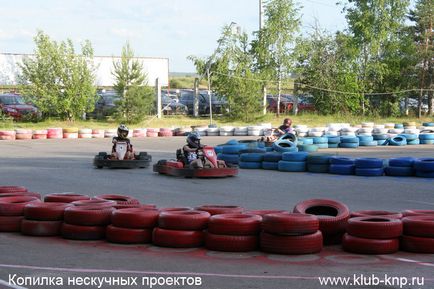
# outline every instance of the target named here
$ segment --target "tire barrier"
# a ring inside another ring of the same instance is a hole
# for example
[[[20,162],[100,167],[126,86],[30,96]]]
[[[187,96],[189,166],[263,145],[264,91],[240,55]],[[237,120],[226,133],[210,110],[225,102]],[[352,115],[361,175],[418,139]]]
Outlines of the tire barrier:
[[[382,176],[384,173],[383,165],[383,161],[382,159],[374,158],[359,158],[355,160],[355,174],[359,176]]]
[[[274,150],[281,153],[286,152],[294,152],[298,151],[297,145],[295,143],[288,140],[278,139],[280,140],[275,141],[272,146]]]
[[[305,172],[306,170],[306,162],[302,161],[283,161],[283,160],[278,162],[278,169],[279,171],[290,172]]]
[[[333,155],[325,154],[311,154],[307,156],[307,162],[306,160],[307,166],[307,170],[308,172],[317,173],[328,173],[329,171],[329,167],[330,157]]]
[[[382,211],[364,210],[360,210],[362,211],[351,212],[351,218],[358,217],[369,217],[367,216],[376,217],[384,217],[396,219],[401,219],[403,216],[403,214],[398,212]]]
[[[261,167],[262,169],[269,170],[278,170],[278,162],[264,162],[263,160]]]
[[[421,177],[430,178],[434,178],[434,158],[423,158],[416,160],[414,163],[414,167],[416,176]]]

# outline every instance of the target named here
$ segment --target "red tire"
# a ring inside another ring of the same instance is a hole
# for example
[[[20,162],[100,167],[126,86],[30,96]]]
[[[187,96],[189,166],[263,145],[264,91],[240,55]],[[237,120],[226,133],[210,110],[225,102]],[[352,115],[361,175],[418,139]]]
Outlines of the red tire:
[[[0,232],[20,232],[21,228],[21,223],[24,218],[23,216],[0,216]]]
[[[29,220],[50,221],[58,221],[63,220],[64,210],[69,207],[73,205],[66,203],[60,203],[50,202],[46,203],[40,202],[28,203],[24,208],[24,214],[25,218]]]
[[[22,216],[23,214],[24,208],[26,204],[34,202],[40,202],[40,200],[35,197],[27,196],[11,196],[13,197],[8,197],[0,198],[0,215],[3,216]]]
[[[161,207],[160,212],[173,211],[186,211],[193,210],[193,208],[189,207],[169,207],[167,208],[162,208]]]
[[[345,232],[346,225],[349,218],[350,214],[348,207],[344,204],[340,202],[332,200],[324,199],[310,199],[312,200],[307,200],[300,203],[295,206],[294,211],[295,213],[310,214],[317,215],[319,219],[320,229],[323,235],[335,235],[339,233]]]
[[[208,230],[211,234],[228,235],[236,235],[241,236],[252,235],[256,235],[259,233],[262,219],[260,215],[234,214],[220,214],[218,215],[213,215],[209,220],[208,226]]]
[[[137,229],[151,229],[157,226],[158,223],[159,211],[155,209],[131,208],[127,209],[122,209],[116,210],[112,212],[111,221],[114,226],[126,228]]]
[[[27,188],[22,186],[0,186],[0,194],[6,193],[19,192],[26,192],[27,190]]]
[[[201,247],[204,242],[204,233],[201,231],[191,231],[173,230],[169,230],[158,228],[153,229],[153,243],[157,246],[177,248],[188,248]]]
[[[16,134],[15,138],[17,139],[15,140],[27,140],[32,139],[32,133],[19,133],[21,134]]]
[[[243,208],[239,207],[240,206],[214,205],[203,205],[194,209],[201,211],[206,211],[210,213],[211,215],[224,214],[240,214],[243,212]]]
[[[105,236],[106,227],[104,226],[81,226],[64,223],[63,223],[61,227],[61,233],[62,237],[66,239],[79,240],[96,240],[103,239]]]
[[[39,199],[39,200],[41,199],[41,195],[39,193],[33,192],[11,192],[9,193],[2,193],[0,194],[0,198],[9,197],[22,196],[35,197]]]
[[[397,252],[399,249],[399,238],[391,239],[371,239],[363,238],[352,236],[348,234],[344,234],[342,241],[343,250],[348,252],[362,254],[391,254]]]
[[[202,230],[207,227],[210,216],[209,212],[202,211],[189,210],[185,211],[169,211],[161,212],[158,219],[158,225],[160,228],[174,230],[188,230],[186,231]]]
[[[115,201],[111,201],[99,199],[90,199],[86,200],[81,200],[72,202],[72,203],[74,206],[83,207],[97,207],[104,208],[117,206]]]
[[[275,235],[264,232],[261,233],[260,238],[260,246],[263,251],[271,253],[284,254],[310,254],[317,253],[321,251],[323,246],[323,242],[322,233],[318,231],[312,234],[296,236],[289,236]]]
[[[405,210],[402,213],[404,218],[405,217],[412,216],[425,215],[434,215],[434,210]]]
[[[402,213],[397,212],[383,211],[378,211],[364,210],[360,210],[362,211],[351,212],[351,218],[358,217],[374,216],[383,217],[400,219],[403,217]]]
[[[113,206],[116,209],[121,209],[136,208],[141,208],[141,205],[139,204],[117,204]]]
[[[245,252],[254,251],[258,249],[259,240],[258,236],[243,236],[225,235],[213,234],[209,232],[205,234],[205,247],[210,250],[218,251],[231,252]]]
[[[69,203],[80,200],[86,200],[90,199],[90,197],[86,195],[77,194],[73,193],[53,193],[55,194],[50,194],[45,196],[44,199],[45,202],[58,202]]]
[[[403,235],[401,239],[401,250],[409,252],[420,253],[434,254],[434,238],[427,238],[423,237],[409,236]]]
[[[406,217],[402,220],[403,224],[404,231],[404,235],[429,238],[434,238],[434,216],[426,215],[421,216],[414,216]]]
[[[244,211],[243,214],[258,215],[263,216],[268,214],[283,213],[287,213],[287,211],[283,210],[247,210],[249,211]]]
[[[55,236],[60,235],[60,230],[62,223],[62,221],[41,221],[29,220],[23,219],[21,223],[21,233],[25,235],[38,236]]]
[[[106,231],[106,238],[109,242],[125,244],[151,243],[152,239],[152,230],[148,229],[134,229],[117,227],[112,225],[108,225]]]
[[[319,221],[317,216],[304,214],[292,213],[276,213],[274,214],[268,214],[263,217],[262,224],[262,229],[266,232],[274,234],[283,235],[287,234],[290,235],[295,235],[312,234],[319,230]]]
[[[86,226],[102,226],[110,224],[111,220],[111,214],[116,209],[112,208],[103,208],[85,207],[81,207],[73,206],[65,209],[64,215],[64,219],[66,223],[75,225]]]
[[[353,218],[349,219],[347,227],[347,232],[348,234],[356,237],[372,239],[392,239],[397,238],[401,236],[403,231],[403,225],[401,220],[392,218],[380,217],[371,217],[361,217]]]
[[[99,199],[101,199],[110,201],[114,201],[119,205],[139,204],[140,204],[139,200],[129,196],[119,195],[114,195],[106,194],[104,195],[100,195],[94,198]]]

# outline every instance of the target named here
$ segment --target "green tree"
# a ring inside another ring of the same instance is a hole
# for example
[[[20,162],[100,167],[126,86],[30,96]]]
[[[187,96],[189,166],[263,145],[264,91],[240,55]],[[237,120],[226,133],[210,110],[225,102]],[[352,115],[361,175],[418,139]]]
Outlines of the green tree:
[[[122,122],[131,123],[136,123],[141,121],[145,116],[150,114],[153,108],[154,102],[154,94],[152,88],[148,87],[147,76],[143,69],[142,63],[138,60],[134,58],[134,53],[128,42],[122,49],[121,60],[113,62],[114,68],[113,74],[116,80],[114,88],[121,97],[117,105],[116,117]]]
[[[71,40],[63,41],[59,43],[50,39],[49,36],[39,31],[34,39],[36,46],[34,56],[26,58],[21,66],[22,71],[21,80],[25,95],[40,108],[44,116],[59,116],[63,119],[73,120],[82,117],[85,113],[94,109],[96,98],[96,90],[94,82],[93,50],[90,41],[85,41],[81,48],[81,54],[77,55]]]

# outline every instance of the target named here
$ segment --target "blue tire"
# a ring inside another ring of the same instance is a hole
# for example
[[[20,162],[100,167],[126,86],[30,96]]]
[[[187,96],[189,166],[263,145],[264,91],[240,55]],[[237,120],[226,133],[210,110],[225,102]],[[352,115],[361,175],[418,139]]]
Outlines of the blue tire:
[[[307,156],[307,163],[310,164],[327,164],[327,166],[330,162],[330,158],[334,156],[330,154],[312,154]]]
[[[384,140],[388,139],[388,135],[386,134],[375,134],[377,135],[373,135],[373,139],[378,141],[379,140]]]
[[[377,141],[377,146],[381,146],[386,145],[389,143],[388,139],[384,139],[386,140],[377,140],[376,143]]]
[[[350,165],[344,164],[345,165],[339,164],[334,164],[336,165],[331,164],[329,168],[329,172],[330,174],[347,175],[354,175],[355,173],[355,167],[354,165]]]
[[[395,124],[394,128],[397,129],[403,129],[404,127],[404,125],[402,124]]]
[[[282,159],[283,161],[296,162],[301,162],[301,161],[305,162],[308,156],[308,153],[306,152],[287,152],[282,154]]]
[[[315,145],[319,148],[317,149],[325,149],[329,148],[329,147],[328,143],[320,143]]]
[[[434,127],[434,122],[424,122],[422,125],[426,127]]]
[[[215,153],[218,154],[222,153],[223,149],[222,146],[215,146],[214,149]]]
[[[415,162],[418,159],[411,157],[401,157],[399,158],[390,158],[388,162],[389,166],[398,167],[413,167]]]
[[[393,166],[389,166],[384,169],[385,174],[388,176],[413,176],[414,174],[414,169],[411,167],[405,167]]]
[[[298,146],[299,151],[310,152],[316,152],[318,150],[318,146],[316,145],[300,145],[302,146]]]
[[[313,145],[314,141],[313,138],[303,138],[302,141],[303,139],[303,144],[308,145]]]
[[[302,172],[306,171],[306,162],[293,162],[283,161],[279,161],[278,164],[278,169],[279,171],[292,172]]]
[[[250,148],[251,149],[243,149],[239,151],[240,154],[249,153],[264,153],[267,151],[263,148],[258,148],[254,149]]]
[[[416,160],[414,164],[414,168],[418,171],[427,172],[434,172],[434,158],[423,158]]]
[[[419,134],[419,139],[422,140],[434,140],[434,134]]]
[[[329,171],[329,164],[315,164],[307,163],[307,171],[313,173],[328,173]]]
[[[434,144],[434,140],[420,140],[420,144],[425,145],[430,145]]]
[[[389,140],[389,145],[396,146],[405,146],[407,143],[407,141],[405,137],[401,136],[397,136],[392,138]]]
[[[384,172],[383,168],[356,168],[355,170],[355,174],[358,176],[381,176],[385,173]]]
[[[284,152],[293,152],[298,151],[298,149],[295,143],[292,142],[287,140],[278,140],[274,142],[272,146],[275,151],[283,153]]]
[[[434,178],[434,171],[429,172],[421,171],[416,171],[415,175],[418,177],[429,178]]]
[[[358,142],[356,143],[346,143],[342,142],[339,144],[339,148],[357,148],[359,147],[359,143]]]
[[[328,146],[328,148],[338,148],[339,147],[339,143],[329,143]]]
[[[341,138],[341,143],[357,143],[358,145],[359,141],[359,138],[355,137],[343,136]]]
[[[227,145],[238,145],[239,143],[236,139],[232,139],[228,141],[224,144]]]
[[[263,161],[263,157],[264,153],[244,153],[240,155],[239,160],[242,162],[261,162]]]
[[[330,164],[335,165],[354,165],[355,163],[355,159],[347,157],[345,157],[331,156],[329,162],[330,160]]]
[[[271,152],[263,155],[263,161],[266,162],[277,162],[281,160],[282,158],[282,154],[280,153],[275,153]]]
[[[420,140],[418,139],[413,139],[415,140],[407,141],[407,145],[419,145],[420,144]]]
[[[400,136],[405,137],[407,141],[407,142],[418,139],[418,135],[416,134],[399,134],[401,135],[397,135]]]
[[[269,170],[278,170],[278,162],[262,162],[262,169]]]
[[[378,145],[377,141],[370,141],[366,142],[362,141],[359,143],[359,146],[376,146]]]
[[[358,135],[357,138],[359,139],[359,143],[366,142],[372,142],[374,140],[373,137],[373,136]]]
[[[217,155],[218,159],[221,160],[225,161],[226,163],[233,164],[238,164],[239,162],[239,156],[235,154],[222,154],[222,153]]]
[[[328,144],[337,144],[341,142],[341,141],[339,136],[331,136],[329,137],[328,138]]]
[[[266,152],[273,152],[273,150],[274,152],[273,147],[265,147]]]
[[[313,143],[315,144],[319,144],[328,143],[328,138],[326,137],[314,137],[313,139]]]
[[[239,163],[239,167],[243,169],[261,169],[262,167],[262,162],[244,162],[240,161]]]
[[[278,139],[281,140],[285,140],[295,143],[297,142],[297,136],[295,134],[291,133],[287,133],[283,135]]]
[[[224,147],[223,145],[222,153],[225,154],[239,154],[239,151],[243,149],[246,149],[245,145],[225,145]]]
[[[355,160],[355,164],[356,168],[382,168],[383,166],[383,160],[378,158],[359,158]]]

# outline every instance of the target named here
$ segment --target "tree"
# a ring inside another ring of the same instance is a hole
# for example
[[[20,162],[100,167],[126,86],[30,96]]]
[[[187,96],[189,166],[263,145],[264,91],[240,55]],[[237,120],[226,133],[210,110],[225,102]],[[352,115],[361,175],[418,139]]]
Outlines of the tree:
[[[141,121],[145,116],[150,114],[152,110],[154,102],[154,94],[152,89],[148,86],[146,73],[143,70],[142,64],[136,59],[134,59],[134,53],[128,42],[122,49],[121,60],[113,62],[114,68],[113,74],[116,80],[114,87],[115,90],[121,97],[117,105],[116,117],[121,121],[129,123],[136,123]]]
[[[81,48],[81,54],[77,55],[75,52],[73,43],[70,39],[58,43],[52,40],[40,30],[34,39],[36,44],[35,55],[24,59],[21,69],[22,69],[21,81],[24,85],[23,90],[26,96],[39,107],[44,116],[59,116],[63,119],[73,120],[82,117],[85,113],[94,109],[96,98],[96,90],[94,82],[93,50],[90,41],[85,41]]]

